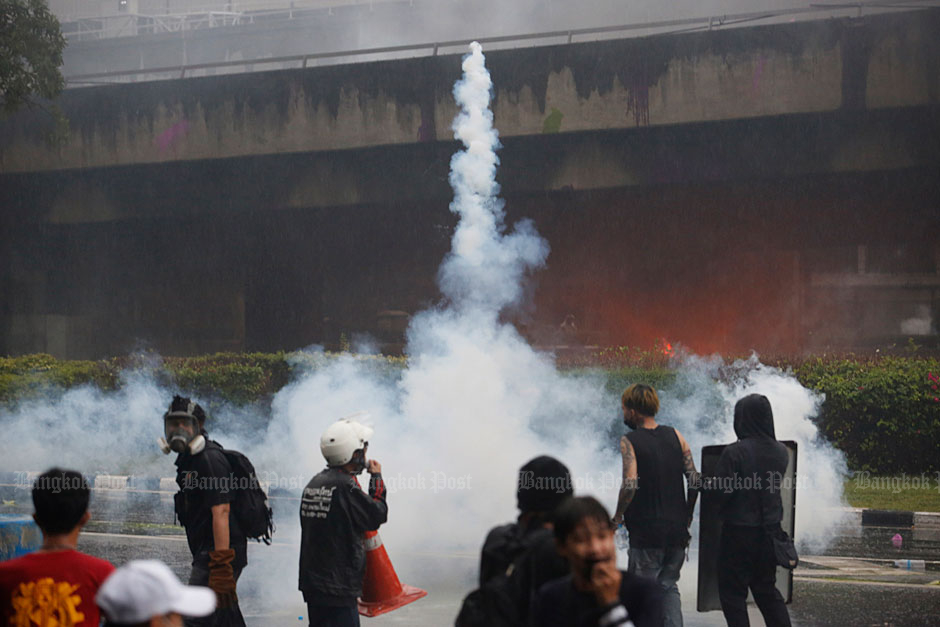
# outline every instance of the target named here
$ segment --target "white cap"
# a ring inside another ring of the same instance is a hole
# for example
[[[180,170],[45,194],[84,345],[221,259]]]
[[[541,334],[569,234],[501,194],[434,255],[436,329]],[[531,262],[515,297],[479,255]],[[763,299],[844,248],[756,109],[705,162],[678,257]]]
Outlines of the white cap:
[[[110,622],[132,624],[148,621],[153,617],[174,613],[190,617],[207,616],[215,610],[216,604],[215,592],[205,587],[184,585],[164,563],[158,560],[134,560],[115,570],[100,587],[95,600]]]

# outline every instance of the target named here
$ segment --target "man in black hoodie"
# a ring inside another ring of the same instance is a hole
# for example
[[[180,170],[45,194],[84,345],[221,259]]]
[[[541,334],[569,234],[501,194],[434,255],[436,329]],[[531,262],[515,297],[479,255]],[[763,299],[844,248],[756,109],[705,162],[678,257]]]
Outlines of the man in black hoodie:
[[[767,525],[779,525],[783,514],[780,485],[788,464],[788,454],[785,446],[776,440],[771,405],[764,395],[752,394],[739,400],[735,405],[734,428],[739,441],[726,447],[719,458],[711,488],[718,493],[720,506],[719,515],[723,522],[718,564],[718,583],[721,606],[729,627],[749,626],[746,601],[749,587],[768,627],[790,626],[790,620],[783,598],[775,586],[776,564],[771,541],[766,531]]]

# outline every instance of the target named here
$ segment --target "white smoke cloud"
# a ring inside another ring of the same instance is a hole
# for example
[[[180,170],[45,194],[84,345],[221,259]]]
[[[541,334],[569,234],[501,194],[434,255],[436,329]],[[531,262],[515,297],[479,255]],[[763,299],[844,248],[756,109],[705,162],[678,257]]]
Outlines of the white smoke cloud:
[[[439,277],[446,304],[414,316],[408,331],[409,365],[399,379],[377,376],[352,359],[343,360],[282,391],[275,400],[272,432],[287,433],[296,450],[289,458],[304,460],[295,467],[304,472],[323,465],[316,447],[320,431],[336,418],[359,409],[370,411],[377,429],[369,454],[383,462],[390,489],[390,523],[384,532],[390,545],[418,551],[432,545],[476,549],[487,527],[515,516],[515,483],[518,466],[538,454],[553,452],[586,478],[616,461],[608,449],[606,464],[597,464],[604,443],[585,426],[599,426],[604,433],[611,413],[604,401],[601,378],[574,380],[560,375],[549,357],[535,352],[511,325],[500,321],[500,313],[521,300],[524,274],[544,262],[549,248],[526,221],[511,231],[506,228],[496,180],[498,138],[489,106],[492,86],[480,45],[474,44],[463,62],[464,77],[453,90],[461,111],[454,123],[455,136],[465,147],[452,158],[453,211],[460,219],[454,234],[452,251],[443,262]]]
[[[258,434],[225,426],[210,436],[248,454],[261,474],[281,487],[298,489],[325,465],[319,451],[319,436],[332,421],[360,410],[369,411],[375,431],[368,455],[382,462],[390,490],[390,516],[382,534],[397,565],[419,552],[438,549],[477,551],[488,527],[514,518],[517,468],[536,455],[551,453],[567,464],[574,475],[576,492],[598,496],[612,511],[619,486],[620,460],[611,426],[620,433],[619,397],[604,390],[605,373],[560,373],[551,356],[533,350],[510,324],[501,321],[501,312],[521,302],[525,277],[545,261],[549,247],[528,222],[507,229],[495,179],[499,143],[489,105],[492,87],[479,44],[463,60],[464,77],[454,89],[461,112],[454,124],[455,136],[465,147],[452,159],[453,210],[459,217],[451,249],[438,274],[445,303],[413,317],[408,332],[408,366],[400,371],[375,366],[379,360],[349,355],[330,361],[315,353],[298,355],[295,361],[319,360],[320,368],[302,374],[274,397],[268,429]],[[8,441],[2,465],[11,470],[44,469],[56,463],[89,472],[173,475],[172,461],[157,452],[153,442],[163,429],[159,419],[173,393],[145,375],[130,375],[118,391],[105,393],[84,387],[28,403],[0,417]],[[841,504],[842,456],[820,440],[812,420],[822,399],[799,385],[792,376],[752,361],[733,365],[736,377],[719,376],[727,366],[718,359],[688,356],[679,361],[676,385],[663,391],[661,421],[679,428],[693,447],[698,461],[702,445],[733,442],[732,413],[735,400],[753,391],[768,395],[775,410],[778,437],[800,442],[799,471],[814,480],[813,489],[798,489],[797,537],[816,546],[825,542],[838,516],[823,513]],[[246,571],[246,583],[296,602],[296,553],[274,549]],[[228,406],[216,410],[217,425],[236,424],[249,411]],[[297,512],[282,521],[281,540],[296,542]],[[475,575],[476,559],[462,562],[464,570],[450,575],[463,582]]]
[[[928,335],[932,333],[933,327],[933,321],[929,306],[925,304],[921,304],[916,307],[915,315],[900,322],[900,333],[910,335]]]
[[[713,444],[727,444],[736,441],[733,425],[733,413],[735,401],[749,394],[758,393],[767,396],[773,409],[777,440],[794,440],[797,444],[796,537],[803,550],[821,551],[830,541],[844,518],[843,481],[847,473],[845,455],[822,439],[813,420],[818,414],[823,400],[822,396],[802,386],[791,374],[760,363],[756,356],[729,364],[717,357],[682,355],[677,360],[677,380],[675,386],[663,392],[660,420],[679,429],[691,446],[696,460],[700,464],[702,447]]]
[[[497,196],[499,188],[495,178],[498,161],[496,151],[499,147],[498,134],[493,125],[493,114],[489,106],[492,95],[492,83],[484,62],[481,46],[475,41],[463,62],[464,77],[454,86],[454,95],[460,111],[453,124],[455,137],[466,147],[452,157],[450,181],[455,193],[450,208],[460,219],[452,240],[452,250],[441,266],[439,280],[442,291],[450,300],[451,306],[461,314],[467,315],[466,310],[473,307],[479,315],[494,317],[505,307],[517,303],[522,293],[522,277],[525,271],[543,264],[548,254],[548,244],[536,233],[530,222],[522,222],[511,234],[504,234],[503,203]]]
[[[3,470],[16,471],[34,471],[56,466],[79,469],[86,475],[99,473],[157,475],[166,472],[164,455],[157,450],[154,442],[162,433],[161,417],[169,400],[166,391],[161,390],[149,374],[138,371],[124,372],[124,379],[119,389],[112,392],[103,392],[92,386],[83,386],[22,401],[14,412],[4,411],[0,416],[4,431]]]

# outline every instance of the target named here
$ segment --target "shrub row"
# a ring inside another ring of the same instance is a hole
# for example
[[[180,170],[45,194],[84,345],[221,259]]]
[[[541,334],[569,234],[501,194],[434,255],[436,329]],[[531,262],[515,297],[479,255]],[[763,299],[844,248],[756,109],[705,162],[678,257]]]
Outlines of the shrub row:
[[[796,365],[791,369],[802,384],[825,394],[825,400],[817,421],[823,435],[847,455],[850,468],[886,474],[932,472],[940,471],[940,361],[934,358],[902,357],[885,357],[877,359],[812,359]]]
[[[940,471],[940,364],[936,358],[891,356],[872,358],[836,357],[795,360],[775,359],[773,365],[792,371],[802,384],[826,395],[818,421],[822,435],[847,454],[850,468],[885,474],[932,472]],[[90,384],[104,390],[116,389],[129,371],[145,370],[169,387],[200,397],[243,405],[265,401],[287,384],[294,373],[312,371],[339,357],[337,353],[225,353],[207,356],[161,359],[137,356],[98,361],[61,361],[45,354],[0,358],[0,402],[9,406],[55,389]],[[607,372],[607,388],[616,394],[632,381],[645,381],[658,388],[670,388],[676,375],[669,367],[669,352],[658,347],[651,351],[623,348],[611,349],[569,360],[562,365],[568,369],[601,368]],[[405,358],[373,356],[355,357],[378,373],[393,376],[405,365]]]

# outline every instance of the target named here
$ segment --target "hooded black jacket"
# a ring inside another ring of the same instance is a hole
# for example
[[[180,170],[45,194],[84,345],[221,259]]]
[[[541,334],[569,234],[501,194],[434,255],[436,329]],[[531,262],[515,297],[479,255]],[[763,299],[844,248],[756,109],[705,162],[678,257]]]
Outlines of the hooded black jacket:
[[[355,605],[357,597],[362,595],[362,581],[365,569],[365,557],[364,532],[377,530],[387,519],[386,489],[379,473],[371,475],[368,495],[363,492],[354,476],[338,468],[327,468],[315,476],[305,488],[302,496],[300,514],[302,536],[301,541],[299,587],[308,603],[319,605]]]
[[[773,415],[769,401],[764,395],[752,394],[738,401],[735,407],[734,428],[739,441],[726,447],[719,458],[711,488],[718,493],[720,505],[719,515],[725,523],[744,526],[757,526],[781,523],[783,511],[779,486],[788,465],[788,455],[786,447],[775,439]]]

